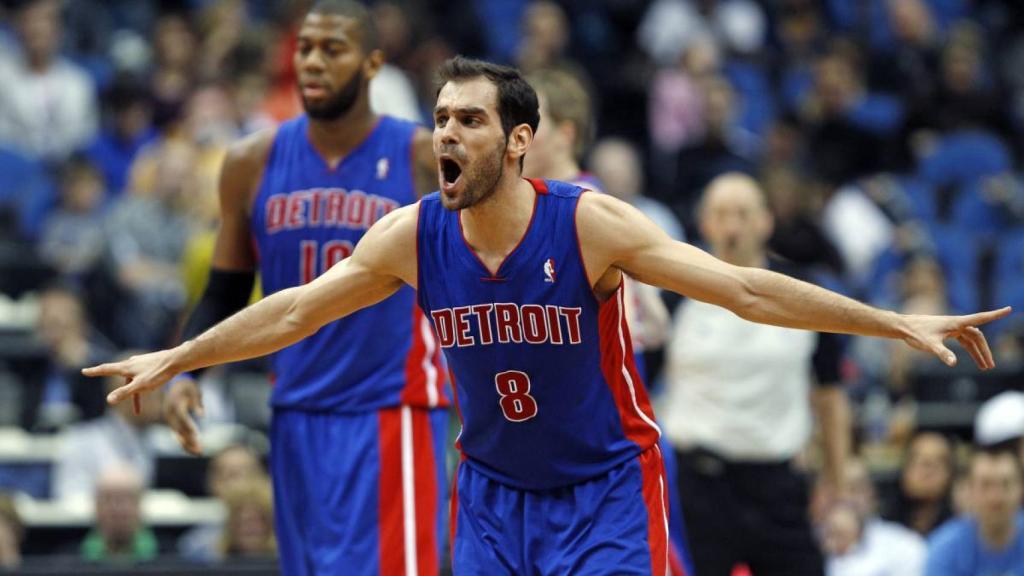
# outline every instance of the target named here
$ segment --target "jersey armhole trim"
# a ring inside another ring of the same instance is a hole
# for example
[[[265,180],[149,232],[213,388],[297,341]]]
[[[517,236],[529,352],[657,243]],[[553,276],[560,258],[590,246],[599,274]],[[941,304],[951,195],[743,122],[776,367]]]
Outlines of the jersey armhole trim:
[[[580,263],[587,285],[587,291],[593,299],[595,303],[599,308],[603,303],[598,297],[595,291],[595,285],[591,277],[590,272],[587,267],[578,228],[578,213],[580,201],[587,192],[591,192],[588,189],[580,188],[580,194],[577,196],[573,211],[573,228],[577,246]]]

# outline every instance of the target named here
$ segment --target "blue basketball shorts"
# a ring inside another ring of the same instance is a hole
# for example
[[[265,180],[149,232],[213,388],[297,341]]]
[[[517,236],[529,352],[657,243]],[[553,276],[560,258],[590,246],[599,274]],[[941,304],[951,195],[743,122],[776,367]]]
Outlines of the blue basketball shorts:
[[[271,471],[274,485],[275,525],[282,573],[287,576],[336,575],[364,576],[419,575],[437,576],[440,568],[446,510],[447,485],[445,463],[449,415],[446,409],[421,409],[402,406],[358,414],[337,414],[275,409],[271,427]]]
[[[660,448],[655,446],[602,475],[567,487],[538,491],[518,489],[499,483],[476,469],[470,460],[460,463],[453,495],[451,517],[453,571],[456,576],[595,575],[666,575],[668,570],[668,538],[667,487]]]

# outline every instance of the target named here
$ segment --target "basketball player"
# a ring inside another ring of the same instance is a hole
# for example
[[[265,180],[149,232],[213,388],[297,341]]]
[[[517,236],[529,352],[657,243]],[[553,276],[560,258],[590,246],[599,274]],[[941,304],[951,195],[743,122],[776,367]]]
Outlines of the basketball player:
[[[447,411],[436,343],[427,320],[415,305],[414,290],[406,287],[378,305],[326,326],[311,338],[276,353],[273,362],[276,380],[272,394],[271,465],[275,494],[275,520],[282,570],[289,575],[334,574],[438,574],[446,479]],[[351,0],[316,3],[301,25],[294,57],[304,115],[237,143],[225,158],[220,185],[222,217],[208,287],[186,329],[186,337],[194,336],[245,306],[252,290],[255,267],[259,268],[264,292],[272,294],[311,282],[334,264],[348,257],[369,227],[392,211],[417,200],[416,179],[422,192],[432,190],[437,180],[429,132],[411,123],[372,113],[367,85],[383,64],[373,23],[365,8]],[[190,413],[202,409],[196,382],[186,377],[173,385],[164,413],[187,451],[199,453],[198,435]]]
[[[539,123],[531,145],[531,153],[524,158],[523,176],[527,178],[549,178],[568,182],[587,190],[603,193],[603,185],[595,175],[582,170],[580,163],[594,132],[593,123],[592,101],[581,77],[569,69],[542,69],[527,75],[526,79],[537,94],[538,101]],[[626,276],[623,288],[627,323],[633,342],[635,367],[642,380],[646,381],[642,341],[663,341],[667,336],[669,313],[656,288],[636,282]],[[679,495],[671,487],[677,485],[675,454],[664,435],[660,442],[668,486],[670,547],[669,560],[672,576],[681,576],[694,573],[687,545]]]
[[[349,257],[309,284],[279,291],[178,347],[86,369],[87,376],[120,375],[128,382],[107,397],[113,404],[159,386],[181,371],[270,353],[316,333],[324,324],[383,300],[405,285],[417,287],[419,303],[429,315],[448,360],[464,427],[457,442],[462,452],[452,516],[454,569],[460,574],[666,574],[667,566],[666,489],[656,427],[645,390],[634,369],[628,329],[623,319],[621,282],[624,272],[644,282],[725,307],[750,320],[798,328],[898,338],[953,365],[957,360],[942,340],[956,337],[983,370],[995,365],[979,325],[1008,315],[1010,308],[960,317],[904,315],[872,308],[826,290],[765,270],[733,266],[669,237],[632,207],[608,195],[592,194],[564,182],[521,179],[521,165],[538,123],[536,94],[514,69],[456,57],[440,67],[433,140],[441,191],[381,218]]]

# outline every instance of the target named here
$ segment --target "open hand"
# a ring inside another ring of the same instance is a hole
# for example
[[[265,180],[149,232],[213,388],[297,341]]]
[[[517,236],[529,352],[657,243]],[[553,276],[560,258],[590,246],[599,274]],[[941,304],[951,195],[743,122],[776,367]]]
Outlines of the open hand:
[[[184,450],[194,455],[200,455],[202,450],[195,418],[203,416],[202,394],[195,379],[188,376],[183,376],[174,381],[164,399],[163,414],[165,421],[174,432],[177,440]]]
[[[942,316],[912,315],[904,316],[909,332],[904,338],[905,342],[916,349],[937,355],[947,366],[955,366],[957,361],[955,354],[943,344],[946,339],[955,338],[971,356],[979,368],[983,370],[994,368],[995,364],[991,351],[984,335],[977,327],[1007,316],[1012,310],[1009,306],[1000,309],[963,316]]]

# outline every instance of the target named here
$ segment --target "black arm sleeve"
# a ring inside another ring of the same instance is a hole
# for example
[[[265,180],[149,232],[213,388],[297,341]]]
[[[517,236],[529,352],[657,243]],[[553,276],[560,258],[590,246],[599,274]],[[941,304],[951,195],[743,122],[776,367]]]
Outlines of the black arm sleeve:
[[[837,385],[842,382],[841,373],[842,358],[848,337],[839,334],[829,333],[819,333],[817,345],[812,358],[812,362],[816,379],[816,385],[820,387]]]
[[[254,271],[234,271],[211,269],[205,291],[190,315],[182,334],[183,340],[191,339],[245,307],[249,300],[253,289],[255,275]],[[192,376],[196,376],[202,371],[196,371]]]

